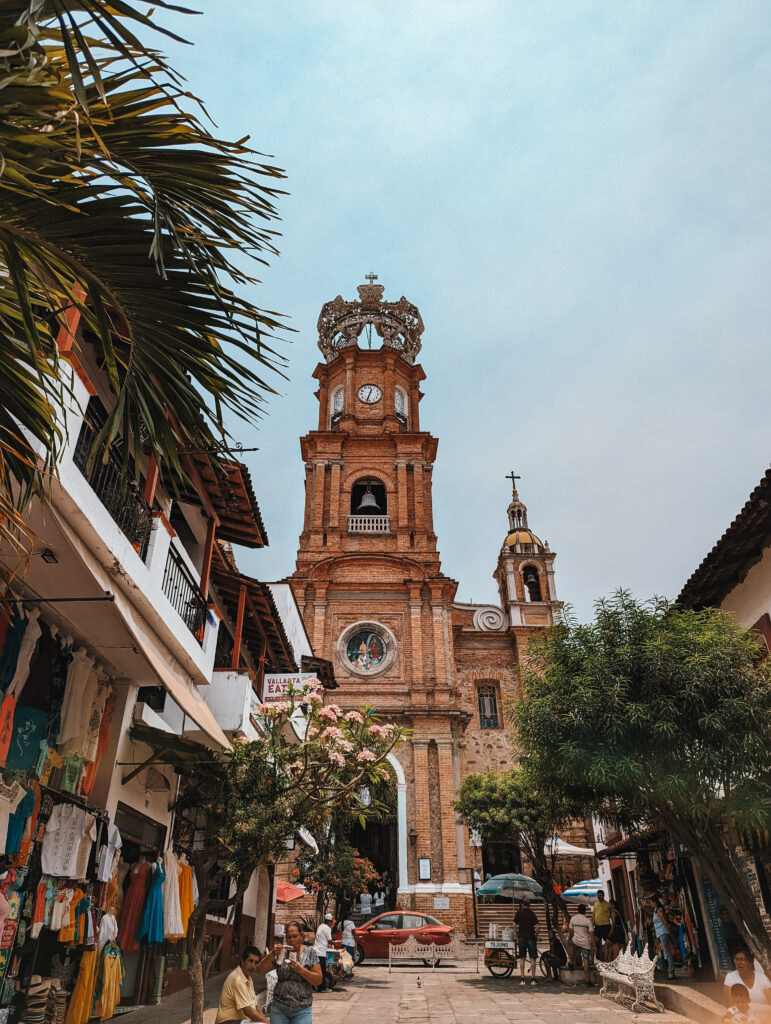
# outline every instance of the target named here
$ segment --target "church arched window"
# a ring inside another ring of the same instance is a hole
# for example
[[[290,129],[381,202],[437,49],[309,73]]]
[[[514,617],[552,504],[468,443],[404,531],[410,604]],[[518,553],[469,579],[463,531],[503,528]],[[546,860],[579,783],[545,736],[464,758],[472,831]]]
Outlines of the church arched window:
[[[394,409],[396,418],[399,422],[405,430],[408,424],[407,407],[407,397],[405,393],[401,388],[397,387],[394,394]]]
[[[526,598],[529,601],[541,601],[542,597],[540,581],[539,575],[537,570],[533,565],[528,565],[523,570],[523,581],[525,586]]]
[[[330,404],[330,429],[335,429],[342,415],[344,406],[344,387],[339,387],[333,392]]]

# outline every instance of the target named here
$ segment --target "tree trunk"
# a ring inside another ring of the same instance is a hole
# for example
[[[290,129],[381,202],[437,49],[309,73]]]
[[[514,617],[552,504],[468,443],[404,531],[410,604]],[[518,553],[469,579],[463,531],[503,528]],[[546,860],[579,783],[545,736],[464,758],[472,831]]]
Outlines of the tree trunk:
[[[202,953],[204,944],[206,920],[204,913],[195,920],[192,936],[188,935],[188,970],[191,986],[191,1024],[203,1024],[204,1004],[204,976],[202,958]]]

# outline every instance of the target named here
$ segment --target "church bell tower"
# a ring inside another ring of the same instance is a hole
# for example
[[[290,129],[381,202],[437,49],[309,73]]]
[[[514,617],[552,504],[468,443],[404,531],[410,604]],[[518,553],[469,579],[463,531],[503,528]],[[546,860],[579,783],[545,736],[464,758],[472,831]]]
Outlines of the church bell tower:
[[[316,654],[333,661],[339,686],[334,699],[346,709],[373,704],[383,719],[400,722],[411,730],[411,737],[392,757],[398,799],[392,833],[373,850],[360,846],[397,883],[400,906],[435,913],[435,899],[442,900],[443,919],[465,930],[471,889],[458,864],[465,864],[464,838],[451,805],[460,773],[459,742],[469,716],[457,700],[453,648],[452,607],[458,583],[442,574],[432,510],[432,476],[438,441],[420,427],[422,368],[417,362],[424,326],[419,310],[405,298],[389,302],[372,274],[352,302],[338,296],[323,306],[318,321],[318,346],[324,358],[314,370],[319,407],[317,428],[300,439],[306,477],[305,510],[295,572],[290,579]],[[376,842],[370,830],[356,843]]]

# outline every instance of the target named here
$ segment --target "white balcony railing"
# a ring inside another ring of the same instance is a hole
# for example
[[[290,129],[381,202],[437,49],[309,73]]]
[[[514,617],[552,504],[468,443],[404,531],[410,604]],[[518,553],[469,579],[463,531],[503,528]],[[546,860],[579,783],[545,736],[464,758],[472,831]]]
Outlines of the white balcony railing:
[[[348,518],[348,533],[360,533],[377,534],[390,532],[389,515],[350,515]]]

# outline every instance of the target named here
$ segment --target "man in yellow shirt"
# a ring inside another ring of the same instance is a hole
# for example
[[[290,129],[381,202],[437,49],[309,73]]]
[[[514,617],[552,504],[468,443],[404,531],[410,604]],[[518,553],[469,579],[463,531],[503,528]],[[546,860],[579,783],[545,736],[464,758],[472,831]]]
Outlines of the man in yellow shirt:
[[[603,890],[597,890],[597,900],[594,905],[593,910],[593,915],[594,931],[598,946],[597,954],[599,959],[605,960],[605,944],[610,934],[611,927],[610,916],[610,905],[606,899]]]
[[[240,964],[226,978],[220,998],[215,1024],[225,1024],[225,1022],[262,1022],[266,1024],[270,1020],[257,1006],[257,998],[252,977],[260,961],[260,952],[255,946],[247,946],[243,953]]]

